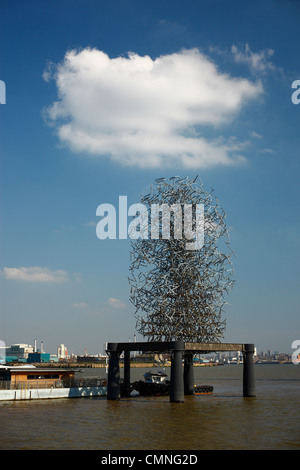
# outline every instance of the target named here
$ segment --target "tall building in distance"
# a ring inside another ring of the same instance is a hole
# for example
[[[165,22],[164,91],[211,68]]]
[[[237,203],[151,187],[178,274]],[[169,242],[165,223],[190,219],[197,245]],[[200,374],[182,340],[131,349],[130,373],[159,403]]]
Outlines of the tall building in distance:
[[[68,352],[66,346],[64,344],[60,344],[57,349],[57,355],[59,359],[66,359],[68,356]]]

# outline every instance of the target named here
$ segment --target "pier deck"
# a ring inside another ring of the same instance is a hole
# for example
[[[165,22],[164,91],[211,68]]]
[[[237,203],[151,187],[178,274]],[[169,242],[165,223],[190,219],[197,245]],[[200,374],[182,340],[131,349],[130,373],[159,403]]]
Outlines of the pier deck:
[[[107,343],[108,347],[107,351],[109,352],[110,346],[111,344],[117,345],[116,347],[118,352],[129,351],[157,352],[166,352],[170,351],[174,349],[177,342],[121,342],[117,343]],[[196,353],[202,353],[232,351],[239,351],[244,352],[246,349],[246,345],[241,343],[203,343],[183,342],[183,351]]]

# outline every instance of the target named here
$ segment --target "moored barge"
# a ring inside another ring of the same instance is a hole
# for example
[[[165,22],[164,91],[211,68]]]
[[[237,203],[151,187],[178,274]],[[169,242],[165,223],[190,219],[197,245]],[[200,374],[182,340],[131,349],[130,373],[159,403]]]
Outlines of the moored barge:
[[[106,379],[97,378],[93,379],[75,379],[75,370],[63,369],[56,370],[37,367],[29,364],[21,366],[14,366],[0,365],[0,401],[9,400],[22,400],[39,399],[62,398],[72,398],[102,396],[106,396],[107,392]]]

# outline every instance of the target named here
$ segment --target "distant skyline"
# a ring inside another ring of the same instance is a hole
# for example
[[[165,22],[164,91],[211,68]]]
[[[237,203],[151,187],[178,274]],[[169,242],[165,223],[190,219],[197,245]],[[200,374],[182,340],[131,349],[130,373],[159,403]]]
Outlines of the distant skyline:
[[[56,356],[59,348],[62,346],[67,350],[67,356],[85,356],[83,355],[91,356],[96,356],[106,354],[104,349],[95,353],[89,351],[87,347],[84,348],[83,351],[74,351],[70,352],[68,349],[68,345],[62,343],[57,345],[55,349],[48,350],[43,340],[38,342],[35,338],[34,340],[30,342],[6,344],[3,342],[0,343],[0,361],[6,356],[13,356],[13,353],[7,352],[7,349],[9,349],[13,346],[20,344],[26,345],[35,349],[35,343],[36,345],[36,351],[39,352]],[[275,353],[292,355],[296,351],[297,354],[299,352],[297,348],[298,346],[293,347],[291,351],[286,353],[277,349],[263,348],[259,349],[255,346],[256,350],[256,354],[259,355],[262,353],[267,354],[273,354]],[[213,353],[209,353],[208,357],[215,354],[218,355],[234,355],[234,352],[226,351],[221,353],[219,352]],[[136,338],[128,338],[128,342],[134,342]],[[204,356],[207,354],[203,354],[199,353],[200,356]]]
[[[295,1],[271,0],[247,2],[218,0],[149,2],[135,0],[108,2],[90,0],[14,1],[2,0],[0,7],[0,82],[5,84],[0,93],[0,338],[5,344],[43,342],[46,351],[53,352],[61,342],[73,353],[102,354],[104,342],[127,341],[136,334],[134,308],[129,299],[130,239],[99,240],[96,233],[98,205],[108,203],[118,207],[119,196],[127,196],[129,205],[139,202],[140,195],[159,177],[199,177],[208,192],[212,187],[226,213],[232,248],[237,256],[233,260],[236,284],[226,299],[225,317],[227,325],[223,342],[254,343],[258,351],[270,349],[292,354],[292,342],[300,338],[299,291],[299,217],[300,69],[298,53],[300,5]]]

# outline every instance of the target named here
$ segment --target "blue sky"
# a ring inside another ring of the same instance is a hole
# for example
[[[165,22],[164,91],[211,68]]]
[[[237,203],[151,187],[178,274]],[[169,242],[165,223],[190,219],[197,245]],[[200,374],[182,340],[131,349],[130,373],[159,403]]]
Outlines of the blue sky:
[[[255,343],[258,348],[292,352],[291,343],[300,337],[299,302],[299,149],[300,107],[291,102],[293,80],[300,80],[298,45],[300,7],[293,1],[154,1],[39,1],[2,0],[0,8],[0,79],[6,83],[6,104],[0,105],[1,198],[0,269],[0,338],[5,344],[43,342],[47,352],[55,352],[58,345],[63,342],[70,352],[82,354],[85,347],[90,354],[101,352],[105,341],[126,341],[135,334],[134,307],[130,304],[128,283],[130,240],[99,240],[96,235],[96,207],[104,202],[118,206],[118,195],[127,195],[129,204],[138,202],[141,192],[158,177],[178,175],[191,178],[199,175],[206,189],[212,188],[226,212],[232,247],[237,256],[234,260],[236,284],[227,299],[225,341]]]

